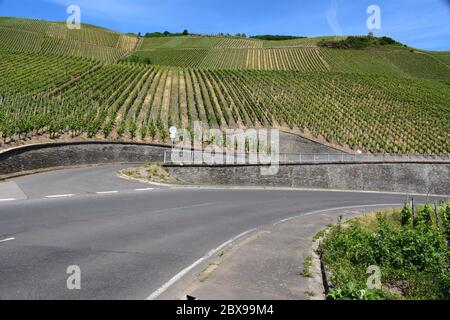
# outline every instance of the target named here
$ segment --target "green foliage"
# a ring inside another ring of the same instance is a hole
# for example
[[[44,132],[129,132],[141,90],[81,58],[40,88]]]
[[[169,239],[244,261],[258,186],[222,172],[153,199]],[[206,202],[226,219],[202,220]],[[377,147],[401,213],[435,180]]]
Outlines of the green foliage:
[[[136,136],[137,126],[136,121],[134,119],[130,119],[132,120],[129,120],[129,130],[128,128],[131,137],[132,139]]]
[[[401,222],[402,226],[407,226],[412,224],[413,213],[411,208],[405,203],[405,204],[401,212]]]
[[[433,208],[428,204],[426,205],[418,211],[418,215],[416,220],[415,223],[414,221],[415,225],[422,224],[428,226],[430,226],[432,222],[432,220]]]
[[[186,28],[182,33],[171,33],[168,31],[164,31],[163,33],[159,32],[155,32],[147,33],[143,36],[146,38],[150,38],[169,37],[173,37],[186,36],[190,34]]]
[[[154,122],[152,121],[151,120],[149,131],[150,129],[150,135],[152,138],[154,140],[157,134],[157,128]]]
[[[450,203],[449,203],[441,210],[442,212],[441,216],[442,218],[442,223],[444,232],[448,240],[450,240]]]
[[[311,278],[312,276],[311,267],[312,269],[312,256],[310,255],[305,258],[303,268],[299,273],[299,275],[300,275],[307,278]]]
[[[295,36],[277,35],[256,35],[249,38],[252,38],[262,40],[280,41],[284,40],[303,39],[307,37],[299,36]]]
[[[331,48],[348,49],[361,49],[366,48],[372,46],[379,46],[392,45],[396,44],[400,45],[402,44],[389,37],[384,37],[378,38],[371,35],[368,36],[350,36],[345,39],[337,41],[323,40],[318,43],[318,46],[323,47]]]
[[[124,135],[126,127],[126,123],[125,121],[121,121],[117,129],[117,133],[120,137]]]
[[[327,299],[332,300],[386,300],[398,298],[395,295],[381,290],[375,290],[367,289],[367,287],[358,283],[352,282],[348,282],[344,286],[337,289],[333,290],[327,295]]]
[[[405,212],[410,221],[410,209],[406,206],[399,215],[400,219],[396,220],[395,215],[378,214],[376,231],[370,229],[359,220],[353,220],[341,227],[334,227],[325,241],[323,248],[323,260],[332,272],[335,289],[330,293],[329,298],[334,299],[387,299],[395,298],[399,291],[405,299],[448,299],[450,287],[450,272],[448,267],[450,256],[450,251],[446,244],[444,235],[440,228],[426,221],[430,206],[420,207],[424,222],[414,227],[409,223],[405,224]],[[381,267],[383,289],[372,291],[366,288],[367,275],[365,270],[372,265]],[[393,288],[397,289],[395,293],[389,290]]]
[[[148,128],[144,122],[141,124],[140,131],[140,135],[142,140],[146,140],[145,139],[147,136],[148,132]]]
[[[148,65],[152,64],[151,63],[151,59],[148,57],[141,57],[137,55],[134,54],[129,57],[128,58],[127,60],[134,63],[140,63]]]

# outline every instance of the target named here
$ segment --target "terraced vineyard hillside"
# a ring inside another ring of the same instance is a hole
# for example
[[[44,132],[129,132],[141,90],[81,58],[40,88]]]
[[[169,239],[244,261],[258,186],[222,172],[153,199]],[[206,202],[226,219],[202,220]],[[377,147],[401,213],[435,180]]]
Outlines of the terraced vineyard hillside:
[[[2,147],[42,139],[98,139],[166,142],[168,137],[169,126],[191,129],[196,120],[211,128],[236,128],[273,127],[298,133],[334,146],[367,152],[412,153],[433,153],[441,154],[450,152],[450,70],[448,66],[448,54],[395,48],[373,48],[365,50],[349,50],[318,48],[309,39],[310,47],[276,46],[268,48],[266,41],[238,38],[212,37],[163,37],[144,40],[133,54],[149,58],[151,65],[119,60],[120,54],[108,56],[100,49],[88,57],[77,56],[66,50],[17,50],[14,46],[0,45],[0,130]],[[25,43],[32,48],[35,44],[33,39],[25,41],[22,34],[36,34],[59,41],[64,37],[82,47],[88,45],[111,48],[116,42],[116,49],[125,55],[132,47],[117,49],[126,36],[90,26],[80,33],[66,31],[65,36],[48,36],[50,23],[0,18],[0,29],[14,30],[4,35],[0,33],[0,39],[6,38],[11,43]]]
[[[136,37],[124,35],[104,29],[93,26],[85,25],[79,30],[69,30],[65,23],[35,20],[0,17],[0,50],[12,52],[24,52],[40,54],[49,54],[66,55],[78,57],[91,58],[107,62],[112,62],[126,55],[135,49],[138,44],[138,40]]]

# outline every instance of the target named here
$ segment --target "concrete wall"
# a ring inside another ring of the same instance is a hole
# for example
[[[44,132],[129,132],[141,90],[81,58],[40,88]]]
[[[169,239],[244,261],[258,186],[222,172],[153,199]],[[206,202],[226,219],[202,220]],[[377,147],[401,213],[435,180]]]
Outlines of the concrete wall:
[[[281,165],[278,174],[273,176],[261,176],[261,166],[216,166],[212,167],[198,166],[166,166],[167,170],[180,179],[188,184],[209,185],[218,184],[222,185],[277,186],[314,188],[346,190],[378,191],[443,194],[450,194],[450,163],[367,163],[363,164],[351,163],[344,164],[315,164]]]
[[[57,143],[34,145],[27,146],[13,149],[0,153],[0,177],[24,171],[28,171],[66,166],[89,165],[107,163],[140,163],[152,161],[163,161],[164,151],[168,149],[168,146],[131,143],[88,142],[80,142],[76,143]]]
[[[314,154],[340,154],[345,152],[327,146],[314,141],[309,140],[300,136],[284,132],[280,132],[280,153],[291,153]]]
[[[0,151],[0,178],[21,172],[68,166],[87,165],[110,163],[141,163],[151,161],[163,161],[164,151],[171,147],[165,145],[119,142],[99,142],[90,141],[86,142],[48,143],[19,147],[4,151]],[[288,133],[280,132],[280,152],[303,153],[340,153],[339,151],[301,137]]]

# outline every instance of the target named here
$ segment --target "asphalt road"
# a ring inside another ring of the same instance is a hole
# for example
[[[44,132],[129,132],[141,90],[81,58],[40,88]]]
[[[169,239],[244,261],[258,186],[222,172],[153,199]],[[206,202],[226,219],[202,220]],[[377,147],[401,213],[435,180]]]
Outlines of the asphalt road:
[[[164,188],[120,179],[113,173],[119,166],[102,166],[104,167],[63,170],[22,177],[0,184],[0,299],[145,299],[175,275],[214,248],[247,230],[311,211],[330,208],[377,204],[401,204],[406,196],[372,193],[303,191],[295,190],[258,190],[178,188]],[[68,290],[66,283],[68,276],[66,270],[71,264],[81,268],[81,290]]]

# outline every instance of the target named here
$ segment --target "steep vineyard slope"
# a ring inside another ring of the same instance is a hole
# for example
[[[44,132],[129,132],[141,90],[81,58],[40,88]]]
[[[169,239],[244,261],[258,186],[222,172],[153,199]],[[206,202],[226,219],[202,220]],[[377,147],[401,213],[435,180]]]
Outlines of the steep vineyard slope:
[[[65,23],[25,19],[10,18],[0,17],[0,51],[19,52],[26,52],[40,54],[54,54],[88,58],[92,58],[107,62],[111,62],[120,58],[128,54],[135,49],[138,43],[138,39],[132,36],[124,35],[104,29],[88,25],[82,25],[80,30],[69,30]]]
[[[91,137],[114,139],[133,139],[143,141],[164,141],[167,137],[168,126],[175,125],[181,128],[193,128],[193,121],[200,121],[212,128],[274,127],[290,130],[298,130],[307,136],[320,137],[331,143],[372,152],[450,153],[448,114],[450,110],[450,92],[446,84],[439,81],[369,75],[347,74],[324,72],[315,73],[268,71],[232,71],[161,68],[129,63],[118,63],[99,68],[83,80],[48,95],[37,95],[33,98],[9,94],[0,103],[0,131],[4,139],[46,133],[54,136],[66,133]],[[28,64],[37,66],[42,63],[41,59],[28,56]],[[31,87],[36,91],[43,88]]]
[[[68,30],[63,23],[0,17],[0,149],[29,141],[52,138],[69,139],[95,139],[167,142],[169,126],[191,129],[196,120],[211,128],[239,128],[272,127],[296,133],[338,147],[369,152],[450,154],[450,102],[450,52],[432,52],[396,47],[370,47],[362,50],[318,48],[315,43],[327,37],[274,41],[229,37],[188,36],[188,37],[139,38],[84,24],[81,30]]]

